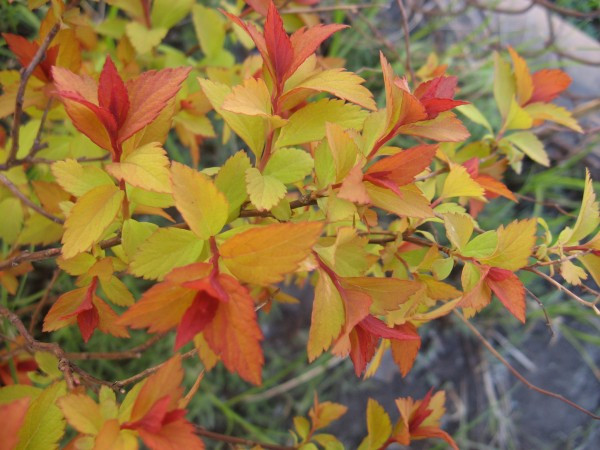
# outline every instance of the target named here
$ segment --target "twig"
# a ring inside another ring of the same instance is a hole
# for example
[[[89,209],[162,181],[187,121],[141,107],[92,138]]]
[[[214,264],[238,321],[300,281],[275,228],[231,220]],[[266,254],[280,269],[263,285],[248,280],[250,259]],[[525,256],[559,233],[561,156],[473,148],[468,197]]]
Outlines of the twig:
[[[374,3],[365,3],[361,4],[358,4],[322,6],[311,8],[284,8],[278,11],[282,14],[302,14],[322,12],[342,11],[343,10],[348,11],[355,12],[361,9],[375,8],[384,9],[389,9],[389,5],[386,3],[382,3],[378,4]]]
[[[540,299],[530,290],[526,287],[525,286],[525,291],[536,301],[542,310],[545,317],[546,323],[549,329],[552,336],[556,335],[552,326],[551,320],[549,316],[545,307]]]
[[[274,444],[268,444],[247,439],[230,436],[210,431],[200,426],[196,426],[196,433],[200,436],[213,440],[224,442],[235,445],[240,445],[255,448],[261,448],[269,450],[294,450],[296,447],[283,446]]]
[[[143,352],[149,348],[165,336],[162,334],[157,334],[143,343],[131,349],[118,352],[91,352],[67,353],[66,356],[71,360],[90,360],[101,359],[108,360],[131,359],[138,359],[142,356]]]
[[[51,214],[38,205],[34,203],[18,189],[18,187],[11,182],[4,174],[0,174],[0,182],[6,186],[9,190],[25,204],[29,207],[50,220],[55,223],[60,224],[64,224],[64,220]]]
[[[32,314],[29,326],[29,333],[33,335],[34,333],[34,329],[37,324],[42,310],[49,298],[52,290],[62,270],[58,268],[54,270],[54,271],[51,279],[45,291],[43,296],[37,304]]]
[[[404,39],[405,45],[406,59],[405,64],[407,73],[410,74],[410,79],[412,83],[416,82],[415,74],[414,74],[411,63],[410,38],[410,33],[407,15],[403,0],[396,0],[400,10],[402,20],[402,24],[404,32]]]
[[[539,393],[559,400],[591,417],[595,420],[600,420],[600,416],[593,413],[561,395],[556,393],[539,387],[530,382],[516,369],[486,340],[476,327],[467,320],[462,314],[455,310],[453,312],[470,330],[487,349],[520,381],[529,388]]]
[[[552,284],[557,288],[562,291],[581,304],[585,306],[589,307],[598,315],[600,315],[600,311],[596,305],[596,302],[587,301],[583,299],[546,274],[532,267],[527,267],[523,269],[534,273],[539,276],[543,278],[547,281]]]
[[[21,78],[16,97],[14,115],[11,134],[12,142],[11,148],[6,163],[9,164],[15,159],[19,148],[19,132],[22,116],[25,90],[29,79],[36,68],[43,60],[50,44],[60,29],[60,20],[51,28],[29,64],[22,73]]]

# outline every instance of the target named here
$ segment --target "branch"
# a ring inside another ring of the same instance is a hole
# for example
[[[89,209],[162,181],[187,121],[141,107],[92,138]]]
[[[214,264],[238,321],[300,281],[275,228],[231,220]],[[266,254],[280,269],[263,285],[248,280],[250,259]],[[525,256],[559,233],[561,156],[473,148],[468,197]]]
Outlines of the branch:
[[[416,79],[412,67],[411,62],[410,39],[409,27],[407,14],[405,9],[403,0],[396,0],[400,10],[402,21],[402,25],[404,33],[405,50],[406,54],[406,60],[405,64],[407,73],[410,74],[410,78],[412,83],[416,83]]]
[[[164,337],[164,334],[157,334],[149,339],[145,342],[131,349],[118,352],[91,352],[67,353],[66,356],[71,360],[89,360],[100,359],[109,360],[132,359],[140,359],[144,351],[148,349],[153,345]]]
[[[61,272],[60,268],[54,269],[54,271],[51,279],[47,287],[41,300],[37,303],[35,309],[32,314],[29,327],[29,333],[33,335],[34,333],[34,329],[37,324],[39,320],[39,317],[43,308],[47,302],[50,296],[51,291],[53,288]]]
[[[12,183],[4,174],[0,174],[0,181],[7,188],[18,198],[26,205],[48,219],[55,223],[60,224],[64,224],[64,220],[58,217],[57,217],[46,211],[40,206],[34,203],[24,194],[19,190],[17,186]]]
[[[32,74],[38,65],[42,62],[45,57],[46,52],[50,44],[60,29],[60,20],[52,27],[44,39],[42,43],[29,64],[22,73],[21,78],[16,97],[14,116],[11,133],[12,143],[9,155],[6,161],[7,165],[11,164],[16,157],[19,147],[19,132],[23,110],[24,96],[27,83]]]
[[[268,444],[247,439],[230,436],[211,431],[199,426],[196,426],[196,433],[200,436],[210,439],[237,445],[241,445],[254,448],[261,448],[269,450],[292,450],[296,447],[283,446],[274,444]]]
[[[465,318],[462,314],[455,310],[453,312],[470,330],[487,349],[520,381],[529,388],[539,393],[559,400],[591,417],[595,420],[600,420],[600,416],[593,413],[561,395],[556,393],[539,387],[530,382],[516,369],[486,340],[476,327]]]

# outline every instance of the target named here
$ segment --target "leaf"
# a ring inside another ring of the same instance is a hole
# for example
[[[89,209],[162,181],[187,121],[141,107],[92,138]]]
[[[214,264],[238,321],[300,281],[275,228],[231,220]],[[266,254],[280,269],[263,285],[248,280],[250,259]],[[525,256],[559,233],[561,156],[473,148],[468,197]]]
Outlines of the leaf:
[[[226,160],[215,179],[215,185],[225,196],[229,205],[229,220],[233,215],[237,215],[241,206],[246,200],[248,196],[246,189],[245,176],[246,170],[251,167],[250,160],[244,151],[239,151]]]
[[[366,184],[363,181],[363,173],[361,167],[358,165],[351,169],[344,179],[338,192],[337,197],[359,205],[367,205],[371,203],[371,199],[366,188]]]
[[[279,180],[272,176],[262,174],[257,168],[248,168],[245,175],[247,193],[252,203],[259,211],[269,210],[279,203],[280,200],[284,197],[287,192],[285,185]]]
[[[359,450],[376,450],[382,447],[392,433],[392,425],[389,416],[381,405],[376,400],[369,398],[366,411],[368,436],[360,443]]]
[[[120,306],[131,306],[135,301],[133,296],[125,284],[115,276],[111,276],[107,281],[100,279],[100,284],[105,295],[113,304]]]
[[[230,128],[246,143],[257,159],[261,156],[265,142],[265,137],[267,133],[267,128],[266,121],[263,117],[257,116],[248,116],[236,114],[222,109],[222,105],[225,99],[231,92],[231,88],[224,84],[202,79],[198,79],[204,93],[217,113],[222,117]]]
[[[254,302],[246,288],[230,276],[222,275],[218,279],[229,296],[229,302],[219,302],[219,306],[213,320],[204,331],[205,339],[216,354],[220,356],[227,369],[238,374],[245,380],[256,385],[260,385],[262,378],[261,373],[264,360],[260,342],[264,338],[258,326]]]
[[[271,95],[265,83],[262,79],[248,78],[240,85],[233,87],[231,92],[225,99],[221,107],[224,110],[238,114],[253,116],[261,116],[270,119],[275,126],[281,126],[286,122],[278,116],[274,116],[272,109]]]
[[[337,97],[358,105],[370,110],[376,110],[376,105],[371,92],[361,84],[365,82],[364,79],[352,72],[345,71],[344,69],[330,69],[318,72],[314,75],[304,80],[287,93],[285,95],[293,95],[298,91],[303,89],[310,90],[317,92],[327,92]]]
[[[433,217],[434,214],[427,200],[423,195],[419,188],[414,185],[408,185],[400,187],[401,197],[396,194],[389,189],[380,187],[370,183],[365,183],[365,186],[373,205],[402,217],[427,218]]]
[[[327,141],[330,153],[332,155],[335,166],[335,181],[342,181],[356,165],[359,152],[357,144],[347,132],[338,124],[326,122],[326,131]],[[360,173],[360,178],[362,181],[362,171],[359,167]]]
[[[204,241],[200,240],[195,234],[189,231],[175,228],[160,228],[138,247],[138,251],[134,255],[129,267],[129,271],[134,275],[147,279],[153,279],[162,280],[164,276],[174,268],[186,265],[197,261],[202,251],[204,245]]]
[[[62,411],[69,424],[79,432],[83,434],[96,435],[102,427],[104,420],[98,404],[85,394],[69,394],[57,400],[58,405]]]
[[[462,105],[455,108],[458,112],[466,116],[470,120],[475,123],[484,126],[490,133],[494,132],[489,122],[477,107],[473,104],[465,104],[467,105]]]
[[[298,266],[310,253],[313,246],[320,235],[323,225],[318,222],[306,222],[302,223],[287,223],[264,226],[251,229],[240,233],[227,240],[220,248],[220,253],[224,263],[234,276],[244,282],[261,285],[268,285],[282,280],[284,275],[297,270]]]
[[[550,161],[542,143],[537,136],[530,132],[518,132],[509,135],[503,138],[513,144],[533,160],[538,163],[549,168]]]
[[[227,221],[229,206],[225,197],[206,176],[195,170],[182,164],[173,162],[171,169],[171,175],[175,205],[182,215],[192,231],[199,237],[204,240],[219,233]]]
[[[443,215],[446,234],[450,242],[459,250],[466,246],[472,235],[474,227],[473,220],[469,215],[465,214],[452,213],[448,213]]]
[[[223,50],[223,45],[225,41],[225,22],[222,15],[214,9],[206,7],[200,4],[194,4],[192,8],[192,20],[198,41],[203,52],[208,58],[216,58]]]
[[[285,147],[320,140],[326,135],[326,123],[330,122],[338,124],[344,128],[360,129],[366,117],[367,113],[358,106],[343,102],[342,100],[322,99],[316,102],[310,103],[291,115],[288,121],[282,128],[279,136],[276,142],[276,147]]]
[[[23,424],[30,404],[30,398],[24,397],[13,401],[0,405],[0,413],[3,419],[3,424],[0,428],[0,445],[2,449],[10,450],[17,447],[19,439],[19,431]]]
[[[525,293],[525,289],[523,285],[516,274],[508,270],[495,268],[491,268],[487,275],[485,281],[492,291],[509,311],[521,322],[525,324],[525,312],[526,306]]]
[[[264,37],[265,43],[274,71],[273,75],[275,80],[282,84],[287,77],[288,73],[294,61],[294,49],[289,37],[285,31],[282,19],[272,1],[268,8],[267,16],[264,27]]]
[[[403,377],[405,377],[411,369],[416,358],[421,345],[421,340],[403,340],[391,339],[390,344],[393,359],[398,366]],[[415,326],[409,322],[404,324],[395,326],[401,328],[404,333],[412,333],[418,337],[418,334]]]
[[[464,256],[476,258],[476,259],[490,257],[495,251],[498,246],[498,232],[491,230],[477,236],[467,243],[467,245],[461,250],[461,254]]]
[[[270,158],[265,167],[263,174],[274,178],[285,184],[289,184],[302,181],[311,173],[314,165],[313,160],[309,153],[303,150],[295,148],[280,148]]]
[[[510,106],[507,117],[506,116],[504,127],[505,130],[523,129],[530,129],[533,125],[533,119],[526,109],[522,108],[513,96]]]
[[[543,69],[536,72],[532,75],[533,81],[533,93],[529,101],[530,103],[543,102],[547,103],[553,101],[562,92],[568,88],[572,81],[568,74],[558,69]]]
[[[189,12],[195,0],[154,0],[152,4],[151,21],[154,27],[163,27],[169,29],[171,28],[183,19]]]
[[[572,229],[568,227],[560,233],[558,240],[565,245],[574,244],[580,241],[592,233],[597,228],[600,223],[600,208],[596,198],[589,170],[586,169],[586,173],[585,184],[582,201],[582,205],[575,224]]]
[[[421,288],[421,282],[388,277],[383,278],[379,277],[347,277],[342,280],[342,285],[346,288],[366,294],[371,298],[372,302],[370,309],[372,314],[379,315],[384,315],[391,311],[397,310],[400,306],[409,300],[411,296]]]
[[[533,219],[519,221],[515,220],[505,227],[501,226],[497,229],[498,239],[498,243],[495,252],[489,257],[480,259],[482,263],[497,267],[511,271],[515,271],[527,265],[528,259],[531,255],[536,241],[536,236],[537,222]]]
[[[575,264],[568,260],[564,260],[560,265],[560,272],[563,278],[569,283],[577,286],[582,284],[582,280],[587,280],[588,276],[584,269]]]
[[[119,142],[123,142],[156,119],[162,110],[166,107],[168,103],[178,92],[182,84],[186,79],[191,69],[187,67],[173,68],[163,69],[159,71],[148,71],[143,73],[138,77],[127,83],[127,88],[130,104],[130,110],[135,113],[128,114],[127,118],[119,130]]]
[[[107,173],[98,167],[88,165],[84,166],[72,158],[67,160],[54,162],[51,167],[52,172],[58,183],[63,189],[76,197],[81,197],[89,191],[96,187],[104,185],[114,185],[113,181]]]
[[[150,191],[162,193],[171,193],[171,187],[169,177],[169,160],[165,151],[159,143],[154,142],[145,145],[134,150],[121,159],[121,162],[108,164],[105,169],[117,179],[125,181],[131,185]]]
[[[404,125],[398,129],[398,133],[408,135],[421,137],[440,142],[460,142],[470,138],[470,133],[459,119],[450,111],[440,113],[435,119],[428,120],[424,120]]]
[[[584,131],[573,116],[571,112],[565,108],[557,105],[546,103],[536,102],[538,103],[531,103],[525,107],[525,111],[531,116],[534,121],[551,121],[562,125],[580,133]]]
[[[329,277],[324,271],[320,270],[319,277],[315,289],[307,348],[308,358],[309,362],[313,361],[331,346],[332,343],[340,334],[346,318],[345,307],[339,292]]]
[[[432,162],[435,156],[438,145],[421,145],[399,152],[394,155],[382,158],[369,167],[365,174],[367,179],[376,184],[378,180],[389,180],[396,186],[402,186],[413,182],[415,177],[424,171]]]
[[[89,191],[78,200],[71,210],[65,222],[65,232],[62,239],[62,254],[64,258],[70,258],[80,253],[88,250],[91,246],[102,238],[105,232],[118,215],[124,194],[115,186],[111,184],[98,186]]]
[[[511,71],[510,64],[506,61],[496,52],[494,52],[494,83],[493,90],[496,103],[503,118],[507,118],[516,90],[515,81]]]
[[[156,224],[148,222],[139,222],[132,219],[128,219],[123,222],[121,244],[129,262],[131,261],[137,252],[141,244],[147,240],[158,228]]]
[[[347,412],[348,408],[344,405],[328,401],[322,402],[318,402],[315,398],[315,404],[308,413],[316,429],[321,429],[329,426],[332,422],[337,420]]]
[[[452,165],[449,173],[444,182],[442,190],[441,197],[445,199],[453,197],[482,197],[484,194],[484,190],[469,174],[464,166]]]
[[[138,22],[128,22],[125,27],[125,30],[127,37],[138,54],[143,55],[150,53],[152,50],[160,44],[167,34],[168,29],[162,27],[149,29],[145,25]]]
[[[534,89],[533,82],[529,69],[526,62],[513,48],[509,46],[508,50],[513,63],[516,86],[516,97],[520,105],[526,104],[531,98]]]
[[[55,404],[57,399],[65,394],[66,388],[64,381],[53,384],[44,390],[31,404],[26,414],[24,423],[18,431],[19,441],[16,450],[35,449],[59,449],[59,441],[63,436],[65,429],[65,421],[60,410]]]

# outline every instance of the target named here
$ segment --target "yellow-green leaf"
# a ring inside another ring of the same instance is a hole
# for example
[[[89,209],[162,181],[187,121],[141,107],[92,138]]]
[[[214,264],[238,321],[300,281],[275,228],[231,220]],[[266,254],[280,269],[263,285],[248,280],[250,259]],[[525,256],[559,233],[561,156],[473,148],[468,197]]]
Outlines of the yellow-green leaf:
[[[505,130],[524,129],[530,129],[533,125],[533,120],[531,116],[525,109],[520,106],[514,97],[513,97],[511,101],[509,111],[507,116],[505,120],[504,128]]]
[[[376,450],[382,447],[392,433],[392,426],[389,416],[381,405],[375,399],[369,398],[367,406],[367,423],[368,435],[360,444],[359,450]]]
[[[131,185],[150,191],[162,193],[171,193],[171,187],[169,177],[169,160],[165,151],[159,143],[154,142],[145,145],[134,150],[125,156],[120,162],[108,164],[105,169],[117,179],[124,180]]]
[[[373,205],[402,217],[427,218],[433,217],[434,214],[427,200],[416,185],[408,185],[398,188],[402,193],[402,198],[389,189],[374,185],[368,182],[364,184]]]
[[[560,233],[558,241],[564,245],[569,245],[577,243],[589,235],[597,228],[600,223],[600,218],[599,205],[596,201],[596,195],[594,191],[592,180],[589,172],[586,168],[586,173],[585,184],[581,207],[575,224],[573,228],[568,227]]]
[[[215,179],[215,186],[226,196],[229,206],[229,220],[233,219],[238,213],[241,206],[247,199],[247,195],[245,177],[246,170],[251,167],[250,160],[244,151],[240,150],[235,154],[227,159],[219,171]]]
[[[547,167],[550,165],[550,161],[544,147],[544,145],[540,139],[534,134],[530,132],[525,131],[511,134],[505,137],[504,139],[512,143],[520,150],[536,162]]]
[[[273,177],[285,184],[293,183],[304,180],[304,178],[310,174],[313,168],[314,164],[313,160],[309,153],[303,150],[295,148],[283,148],[277,150],[270,158],[263,172],[264,175]]]
[[[247,193],[253,205],[260,211],[269,210],[277,204],[285,195],[287,190],[284,184],[279,180],[272,176],[262,174],[257,168],[248,168],[245,175]]]
[[[474,226],[473,220],[470,215],[455,213],[443,214],[446,234],[450,242],[459,250],[463,248],[469,241],[473,232]]]
[[[485,264],[501,268],[512,271],[515,271],[527,265],[528,259],[531,255],[536,241],[536,235],[537,221],[533,219],[519,221],[515,220],[505,227],[501,226],[497,229],[498,239],[498,243],[495,251],[490,257],[480,260]]]
[[[175,204],[192,231],[204,241],[219,233],[227,221],[229,206],[225,197],[215,186],[211,180],[197,171],[187,166],[173,162],[171,169],[171,175]]]
[[[484,189],[470,176],[465,167],[457,165],[452,165],[449,173],[446,178],[442,189],[441,198],[447,199],[453,197],[482,197],[484,194]]]
[[[98,434],[104,421],[98,404],[85,394],[68,394],[58,400],[58,404],[69,424],[78,431],[83,434],[94,435]]]
[[[62,239],[63,246],[62,251],[63,257],[67,259],[87,250],[102,238],[105,232],[119,214],[124,193],[112,184],[97,186],[80,197],[71,210],[65,222],[65,232]]]
[[[104,171],[98,167],[88,165],[84,166],[72,158],[67,160],[54,162],[51,167],[52,172],[58,183],[63,189],[76,197],[80,197],[92,189],[102,185],[112,185],[114,183],[110,176]]]
[[[496,51],[494,54],[494,65],[495,69],[494,74],[494,85],[493,89],[494,95],[498,108],[501,113],[502,117],[507,117],[511,104],[516,92],[515,81],[512,73],[510,63],[506,62]]]
[[[580,133],[584,131],[573,116],[571,112],[565,108],[554,104],[541,102],[537,102],[527,105],[524,110],[535,120],[545,120],[554,122],[562,125]]]

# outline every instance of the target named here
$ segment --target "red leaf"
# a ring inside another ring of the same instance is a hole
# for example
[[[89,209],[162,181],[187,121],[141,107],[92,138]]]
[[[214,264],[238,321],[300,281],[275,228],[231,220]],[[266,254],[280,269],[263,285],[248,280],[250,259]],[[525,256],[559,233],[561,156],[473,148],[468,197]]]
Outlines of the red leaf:
[[[219,305],[219,298],[213,296],[210,292],[204,291],[199,291],[196,295],[192,304],[186,311],[177,328],[175,344],[175,351],[182,346],[193,339],[195,335],[203,331],[204,329],[214,318]]]
[[[138,430],[142,429],[152,433],[158,433],[162,426],[168,408],[171,402],[171,398],[169,395],[165,395],[152,405],[146,414],[141,419],[134,422],[123,424],[122,429],[129,429]]]
[[[30,42],[21,36],[8,33],[2,33],[2,35],[6,41],[10,49],[17,57],[19,61],[24,68],[28,66],[40,47],[36,42]],[[56,60],[58,53],[58,46],[53,46],[47,50],[46,54],[43,60],[35,69],[32,74],[39,79],[45,82],[49,82],[52,81],[51,67],[56,64]]]
[[[525,293],[525,289],[517,275],[510,271],[503,269],[491,267],[485,281],[492,291],[509,311],[521,322],[525,323],[525,314],[526,308]]]
[[[267,49],[273,66],[275,71],[275,76],[280,85],[283,86],[286,74],[290,68],[294,59],[294,51],[291,41],[284,28],[282,20],[272,0],[269,6],[264,28],[264,36]]]
[[[409,426],[410,431],[411,435],[414,433],[428,416],[430,416],[433,411],[428,408],[433,392],[433,388],[430,388],[425,397],[421,401],[418,407],[411,415]]]
[[[456,443],[450,435],[446,432],[436,427],[428,426],[424,426],[426,427],[421,427],[411,433],[411,438],[438,438],[443,440],[449,444],[453,450],[460,450]]]
[[[203,442],[199,437],[195,435],[195,429],[193,425],[186,420],[180,419],[165,424],[161,427],[160,431],[156,433],[152,433],[142,429],[138,431],[143,442],[152,450],[175,449],[186,449],[203,450],[205,447]]]
[[[533,94],[527,103],[544,102],[549,102],[555,99],[558,95],[568,88],[572,80],[566,73],[558,69],[544,69],[534,73],[532,76],[533,84]]]
[[[411,183],[417,175],[430,165],[434,158],[438,147],[437,145],[421,145],[403,151],[392,156],[386,157],[379,160],[368,169],[365,174],[365,178],[377,185],[376,179],[385,179],[393,181],[398,186],[402,186]]]
[[[120,127],[124,122],[129,109],[129,102],[127,90],[123,81],[119,75],[111,58],[107,57],[99,79],[98,92],[98,100],[99,106],[110,111],[118,127]]]
[[[350,334],[351,349],[350,356],[354,366],[356,376],[360,376],[364,371],[374,355],[380,338],[369,332],[360,326],[356,326]]]
[[[383,338],[401,340],[420,340],[419,336],[412,331],[412,330],[399,327],[390,328],[381,320],[370,314],[357,325],[374,335]]]
[[[433,119],[440,113],[461,105],[469,103],[464,101],[453,100],[455,93],[457,82],[457,78],[453,76],[449,77],[438,77],[419,85],[415,91],[415,95],[421,102],[427,111],[428,119]]]
[[[426,110],[427,111],[428,119],[433,119],[441,113],[452,109],[458,106],[464,105],[469,103],[469,102],[451,99],[439,98],[432,99],[422,100],[422,103]]]
[[[171,68],[158,71],[148,71],[143,73],[138,77],[127,83],[127,88],[130,105],[129,112],[126,119],[120,128],[118,142],[120,144],[137,132],[156,119],[162,110],[166,107],[168,103],[177,93],[190,72],[191,68],[186,67],[184,68]]]
[[[72,312],[60,318],[63,319],[67,319],[71,317],[76,316],[81,335],[86,343],[87,343],[94,331],[98,326],[100,320],[98,311],[93,302],[93,297],[95,293],[98,281],[98,277],[94,277],[85,294],[84,299],[80,305]]]
[[[472,178],[485,189],[487,197],[493,198],[497,196],[502,196],[511,200],[517,202],[517,200],[513,193],[507,188],[505,184],[488,175],[479,175]]]
[[[318,49],[322,42],[338,31],[348,27],[347,25],[339,24],[331,24],[327,25],[319,25],[309,28],[302,28],[296,31],[290,38],[294,51],[294,60],[287,73],[286,78],[292,75],[304,61]]]

